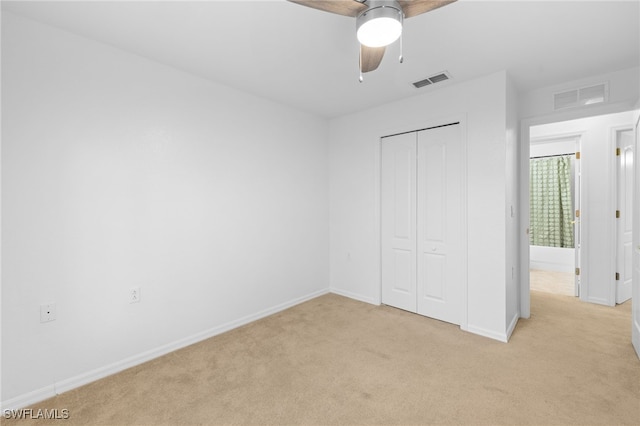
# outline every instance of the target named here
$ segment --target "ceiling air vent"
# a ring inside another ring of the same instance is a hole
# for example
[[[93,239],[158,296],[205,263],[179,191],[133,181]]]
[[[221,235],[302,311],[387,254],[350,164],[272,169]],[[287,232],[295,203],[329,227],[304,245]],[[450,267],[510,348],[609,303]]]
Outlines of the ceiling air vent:
[[[415,88],[420,88],[429,85],[437,83],[451,79],[450,75],[445,71],[416,82],[412,83]]]
[[[553,94],[554,110],[604,103],[608,101],[608,83],[601,83],[596,85],[579,88]]]

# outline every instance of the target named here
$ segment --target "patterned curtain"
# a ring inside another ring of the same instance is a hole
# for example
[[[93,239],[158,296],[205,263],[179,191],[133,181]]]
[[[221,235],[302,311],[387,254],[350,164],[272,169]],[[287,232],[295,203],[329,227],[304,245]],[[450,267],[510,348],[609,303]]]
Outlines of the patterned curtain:
[[[539,246],[562,247],[574,248],[573,222],[573,207],[571,191],[571,155],[534,159],[530,159],[530,244]]]

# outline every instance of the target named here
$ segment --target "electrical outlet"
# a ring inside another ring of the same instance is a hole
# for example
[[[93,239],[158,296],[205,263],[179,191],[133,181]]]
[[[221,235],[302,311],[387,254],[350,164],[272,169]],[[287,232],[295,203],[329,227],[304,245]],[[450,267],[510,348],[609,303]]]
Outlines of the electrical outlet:
[[[140,288],[141,287],[134,287],[129,290],[129,303],[139,303],[141,299]]]
[[[56,304],[54,303],[50,303],[48,304],[44,304],[40,305],[40,322],[43,323],[53,321],[56,319]]]

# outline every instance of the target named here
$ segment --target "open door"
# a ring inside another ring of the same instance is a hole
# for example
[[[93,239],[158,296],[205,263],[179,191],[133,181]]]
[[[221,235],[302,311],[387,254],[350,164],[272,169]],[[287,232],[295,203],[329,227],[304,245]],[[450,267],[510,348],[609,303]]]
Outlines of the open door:
[[[632,273],[633,243],[632,239],[633,221],[633,202],[634,136],[634,129],[616,131],[617,192],[616,219],[617,242],[616,253],[616,303],[620,304],[632,298]]]
[[[632,294],[632,340],[636,353],[640,358],[640,167],[635,167],[634,173],[633,202],[633,261]],[[636,111],[636,119],[634,141],[634,145],[636,154],[640,146],[640,103]]]
[[[581,172],[580,149],[580,141],[579,137],[576,141],[576,151],[574,165],[574,222],[574,245],[575,267],[574,296],[579,297],[580,295],[580,289],[581,277],[580,273],[581,267],[581,223],[580,219],[581,199]]]

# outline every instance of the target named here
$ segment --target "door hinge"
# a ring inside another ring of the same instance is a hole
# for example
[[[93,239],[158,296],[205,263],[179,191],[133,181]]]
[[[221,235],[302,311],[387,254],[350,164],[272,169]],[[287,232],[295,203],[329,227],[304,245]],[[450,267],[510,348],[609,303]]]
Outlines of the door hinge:
[[[616,210],[616,215],[615,213],[616,218],[620,218],[621,212],[620,214],[620,210]]]
[[[617,271],[615,274],[615,280],[620,280],[620,275]]]
[[[579,268],[575,268],[575,275],[579,276],[580,274],[580,268],[578,267]]]
[[[581,158],[581,154],[580,151],[577,151],[575,154],[575,159],[578,160]]]
[[[580,217],[580,211],[579,209],[575,211],[575,217]]]
[[[621,150],[618,146],[616,149],[616,156],[620,156],[621,154]]]

